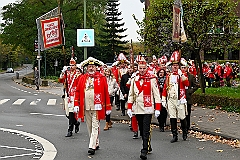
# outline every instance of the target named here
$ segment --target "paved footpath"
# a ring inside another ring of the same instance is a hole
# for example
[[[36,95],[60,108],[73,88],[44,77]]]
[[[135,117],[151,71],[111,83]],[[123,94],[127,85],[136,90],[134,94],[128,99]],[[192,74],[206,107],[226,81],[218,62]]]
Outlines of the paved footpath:
[[[204,108],[197,106],[193,106],[191,116],[192,130],[214,135],[217,135],[227,139],[231,139],[233,140],[237,139],[240,140],[240,114],[238,113],[234,113],[226,112],[216,109],[212,109]],[[51,86],[45,87],[40,87],[40,91],[41,91],[62,96],[63,92],[62,84],[55,84],[51,84]],[[121,120],[128,121],[130,120],[128,116],[121,116],[121,111],[116,111],[116,107],[113,107],[111,115],[111,119],[114,120]],[[21,79],[14,79],[15,82],[22,85],[35,89],[35,85],[29,85],[24,83],[23,84]],[[157,119],[154,117],[152,121],[153,124],[158,124]],[[168,120],[167,125],[169,125],[169,117]]]

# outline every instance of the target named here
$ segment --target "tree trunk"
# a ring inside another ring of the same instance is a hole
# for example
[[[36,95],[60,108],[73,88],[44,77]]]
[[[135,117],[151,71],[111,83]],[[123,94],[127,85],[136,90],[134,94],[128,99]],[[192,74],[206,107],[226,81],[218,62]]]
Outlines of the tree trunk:
[[[240,67],[240,49],[239,51],[239,63],[238,61]],[[240,70],[240,69],[239,68],[239,70]]]
[[[204,78],[202,70],[202,63],[200,57],[200,52],[199,48],[194,49],[197,51],[194,53],[198,54],[196,55],[197,63],[199,64],[198,68],[200,69],[200,72],[198,76],[199,76],[199,81],[202,92],[203,93],[205,93]]]

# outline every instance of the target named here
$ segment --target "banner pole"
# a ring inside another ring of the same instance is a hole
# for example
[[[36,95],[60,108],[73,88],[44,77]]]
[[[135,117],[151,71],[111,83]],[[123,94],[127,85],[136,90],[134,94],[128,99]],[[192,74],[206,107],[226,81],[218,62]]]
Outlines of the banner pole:
[[[37,57],[38,63],[38,88],[40,85],[40,75],[41,75],[40,71],[40,67],[41,53],[40,55],[41,48],[40,43],[41,39],[38,31],[38,53]]]

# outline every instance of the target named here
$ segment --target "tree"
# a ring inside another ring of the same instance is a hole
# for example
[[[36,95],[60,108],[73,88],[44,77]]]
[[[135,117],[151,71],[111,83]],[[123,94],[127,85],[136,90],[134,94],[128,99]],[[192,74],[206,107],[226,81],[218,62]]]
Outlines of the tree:
[[[173,2],[169,2],[169,0],[162,0],[160,1],[151,1],[149,9],[146,11],[146,15],[147,19],[144,19],[142,23],[137,22],[145,27],[141,30],[140,29],[140,34],[144,39],[143,43],[148,49],[152,54],[158,55],[165,54],[161,52],[168,47],[171,54],[175,49],[181,49],[182,55],[186,55],[190,53],[196,58],[198,67],[200,68],[200,77],[202,92],[206,92],[203,86],[202,63],[200,57],[200,52],[214,48],[224,48],[225,51],[227,46],[232,46],[236,45],[237,36],[231,32],[236,26],[236,3],[232,1],[226,0],[222,0],[218,1],[212,0],[201,1],[197,0],[183,0],[183,11],[184,9],[183,22],[188,40],[185,44],[171,43],[172,29],[172,12]],[[220,26],[220,28],[224,28],[223,32],[218,34],[211,34],[211,30],[216,28],[212,26]]]
[[[125,23],[118,23],[124,18],[118,18],[122,13],[118,11],[118,7],[120,3],[117,2],[120,0],[108,0],[106,10],[105,12],[106,18],[105,17],[106,23],[102,28],[103,34],[101,35],[102,39],[101,42],[103,43],[106,48],[106,55],[109,60],[110,57],[113,61],[115,54],[116,54],[125,49],[127,49],[122,45],[127,43],[127,41],[121,40],[127,36],[128,35],[120,35],[128,29],[120,28],[123,27]]]
[[[3,7],[2,11],[3,22],[1,25],[2,31],[1,38],[3,44],[9,44],[13,45],[13,49],[19,46],[24,49],[25,53],[27,53],[29,58],[31,57],[36,58],[36,52],[34,52],[34,41],[37,37],[37,33],[36,18],[37,18],[53,9],[58,6],[57,0],[53,1],[45,0],[23,0],[16,3],[11,3]],[[61,5],[63,17],[65,25],[65,52],[61,51],[61,47],[60,46],[50,50],[46,51],[47,63],[47,68],[49,69],[49,73],[52,74],[53,73],[50,69],[54,63],[55,59],[60,57],[62,58],[57,61],[61,62],[65,59],[66,63],[71,57],[71,52],[70,47],[74,45],[75,51],[75,55],[79,64],[83,57],[83,48],[79,48],[76,44],[77,38],[76,30],[83,28],[83,1],[75,0],[61,0]],[[89,49],[88,52],[90,56],[94,55],[102,50],[99,43],[100,26],[105,22],[104,20],[105,16],[104,11],[106,4],[106,0],[92,0],[87,2],[87,28],[94,28],[95,32],[95,42],[96,46]],[[64,63],[60,63],[59,70],[63,67]],[[44,66],[44,63],[41,63],[42,67]],[[98,57],[96,58],[100,58],[100,53]]]

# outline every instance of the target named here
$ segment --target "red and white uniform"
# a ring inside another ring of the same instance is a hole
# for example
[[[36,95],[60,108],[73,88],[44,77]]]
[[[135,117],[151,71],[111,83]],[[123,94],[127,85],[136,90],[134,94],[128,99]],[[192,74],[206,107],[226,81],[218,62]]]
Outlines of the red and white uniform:
[[[210,68],[206,65],[204,65],[202,69],[203,75],[206,77],[208,77],[209,70]]]
[[[215,67],[215,74],[216,74],[220,77],[222,77],[222,69],[221,65],[217,64]]]
[[[95,73],[91,75],[87,73],[81,76],[79,80],[75,95],[75,106],[79,106],[79,118],[83,119],[84,115],[85,115],[87,127],[90,139],[89,144],[89,148],[96,149],[97,146],[99,146],[99,120],[105,119],[106,110],[107,111],[111,111],[111,107],[109,95],[108,88],[107,80],[105,76],[98,72],[95,72]]]
[[[189,86],[189,82],[187,77],[185,75],[179,76],[178,73],[172,73],[169,75],[167,75],[163,90],[162,97],[162,101],[166,102],[167,106],[167,109],[170,116],[170,118],[179,118],[182,120],[185,118],[186,114],[186,109],[187,107],[185,106],[187,102],[186,99],[186,93],[185,89]]]
[[[131,81],[131,82],[128,99],[128,109],[132,109],[133,113],[136,114],[153,114],[155,110],[161,110],[161,100],[158,87],[157,81],[155,76],[149,73],[146,73],[144,76],[138,75],[134,78]]]
[[[191,66],[190,65],[188,69],[190,70],[188,72],[194,75],[195,78],[197,74],[197,72],[194,62]]]
[[[69,113],[69,112],[73,112],[74,108],[74,103],[76,87],[79,79],[80,75],[76,74],[76,71],[65,71],[65,74],[64,72],[62,76],[61,74],[59,81],[62,83],[64,83],[66,91],[65,104],[65,108],[66,114],[68,117]]]
[[[223,78],[232,78],[232,68],[228,66],[226,66],[224,70]]]

